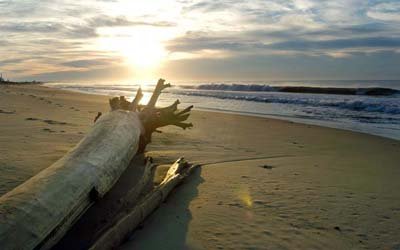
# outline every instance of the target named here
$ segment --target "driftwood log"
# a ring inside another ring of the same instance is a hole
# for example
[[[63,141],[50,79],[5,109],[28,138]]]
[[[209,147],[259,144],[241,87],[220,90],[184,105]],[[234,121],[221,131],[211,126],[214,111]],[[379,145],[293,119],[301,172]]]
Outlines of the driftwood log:
[[[143,95],[140,89],[132,102],[127,101],[124,97],[110,99],[111,112],[103,115],[99,114],[91,131],[83,138],[79,144],[59,160],[24,183],[0,197],[0,243],[1,249],[49,249],[55,245],[81,216],[96,201],[102,198],[114,185],[128,166],[135,155],[144,151],[145,147],[151,140],[151,136],[158,128],[169,125],[174,125],[185,129],[191,127],[192,123],[185,123],[190,114],[191,106],[179,112],[177,110],[178,100],[168,107],[162,108],[156,108],[156,102],[163,89],[171,86],[160,79],[147,106],[138,105]],[[141,221],[148,213],[143,211],[143,207],[148,207],[149,211],[156,207],[175,184],[190,172],[187,164],[182,161],[175,164],[165,182],[140,201],[140,219],[134,221]],[[110,226],[108,230],[116,230],[124,235],[132,230],[134,225],[130,225],[128,230],[124,230],[120,227],[127,227],[126,220],[131,221],[132,214],[129,213],[116,222],[115,226]],[[136,200],[149,178],[145,174],[136,191],[129,192],[127,197]],[[115,232],[106,230],[101,239]],[[113,239],[113,246],[120,241]],[[150,164],[147,173],[154,167]],[[133,214],[138,209],[133,206]],[[98,249],[97,242],[93,248]]]
[[[104,197],[98,200],[85,212],[52,249],[57,250],[84,250],[90,248],[98,238],[126,213],[131,210],[137,202],[140,196],[148,192],[154,187],[153,180],[156,167],[151,158],[145,158],[143,154],[137,154],[132,160],[128,167],[124,172],[116,183]]]

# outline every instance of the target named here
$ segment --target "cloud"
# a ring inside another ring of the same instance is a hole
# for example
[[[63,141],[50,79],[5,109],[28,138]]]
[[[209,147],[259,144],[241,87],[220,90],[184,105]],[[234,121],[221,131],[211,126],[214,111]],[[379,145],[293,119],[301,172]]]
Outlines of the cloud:
[[[0,24],[0,30],[6,32],[14,33],[23,32],[30,32],[49,33],[53,32],[58,31],[64,26],[58,23],[44,22],[12,22],[10,23],[4,23]]]
[[[115,62],[119,62],[119,60],[108,59],[100,58],[93,58],[95,59],[90,59],[74,60],[61,63],[63,64],[61,65],[75,68],[92,68],[101,66],[103,67],[109,65],[110,65]]]
[[[87,21],[91,27],[102,27],[135,26],[146,26],[165,27],[171,27],[176,26],[176,23],[165,21],[154,21],[154,22],[138,20],[130,20],[124,16],[114,17],[104,15],[100,16],[97,16],[92,18]]]
[[[266,46],[269,48],[284,50],[289,50],[302,51],[306,50],[310,51],[315,50],[326,50],[324,49],[332,50],[354,48],[400,48],[400,38],[378,37],[370,37],[366,38],[342,39],[329,40],[323,41],[298,40],[288,41],[276,43]]]
[[[195,1],[195,3],[190,3],[183,8],[183,12],[190,12],[195,11],[208,12],[229,11],[233,11],[245,13],[249,14],[253,13],[280,12],[285,12],[290,11],[290,4],[281,1],[265,0],[242,1],[232,0],[221,0],[219,1],[206,0],[202,1]]]
[[[102,83],[107,82],[112,82],[116,80],[123,80],[127,78],[131,78],[134,73],[131,68],[124,66],[119,65],[115,66],[111,66],[101,68],[80,70],[81,69],[67,70],[51,71],[34,74],[30,77],[42,81],[88,81],[92,82],[94,81]]]
[[[168,43],[166,48],[171,51],[176,52],[186,52],[204,50],[240,50],[246,47],[246,42],[240,38],[235,38],[233,35],[229,36],[213,36],[206,33],[197,33],[189,32],[184,36],[173,40]]]
[[[315,6],[315,3],[313,1],[307,0],[293,0],[293,2],[296,8],[297,8],[304,11],[308,10]]]
[[[337,0],[333,1],[314,1],[315,5],[314,9],[314,13],[318,16],[319,19],[327,23],[332,24],[359,24],[365,21],[365,17],[364,13],[368,6],[368,1],[362,0]]]
[[[272,37],[286,39],[296,40],[300,38],[304,39],[315,40],[325,39],[332,38],[348,38],[364,36],[369,36],[386,35],[391,36],[396,35],[400,35],[400,32],[397,32],[389,26],[379,23],[365,23],[367,24],[353,25],[349,26],[337,25],[332,25],[317,29],[309,29],[302,27],[292,27],[284,28],[277,30],[256,30],[248,31],[247,34],[260,38]]]
[[[306,30],[290,30],[275,31],[255,30],[237,34],[232,34],[224,36],[211,35],[204,33],[188,33],[184,36],[170,41],[167,45],[167,49],[173,52],[189,52],[187,53],[210,50],[230,51],[233,57],[239,54],[252,54],[256,55],[260,54],[295,53],[301,54],[318,55],[324,54],[335,57],[349,56],[353,52],[363,51],[365,53],[372,53],[381,50],[400,49],[400,36],[396,37],[376,36],[341,38],[339,34],[345,37],[347,33],[374,35],[377,31],[386,30],[378,26],[371,28],[362,26],[343,29],[333,28],[327,31],[321,30],[310,32]],[[325,39],[319,38],[331,33],[336,33],[335,38]]]
[[[26,59],[24,58],[14,58],[10,59],[0,60],[0,66],[4,66],[10,64],[14,64],[23,62]]]
[[[389,26],[381,23],[374,22],[370,22],[372,23],[366,23],[362,24],[354,25],[347,26],[342,28],[343,31],[348,31],[352,33],[353,34],[371,34],[388,31],[393,33],[393,29]]]
[[[10,0],[0,1],[0,17],[16,17],[20,18],[29,17],[38,13],[41,12],[43,13],[48,11],[49,10],[48,5],[49,0],[37,1],[33,0],[15,1]]]
[[[171,64],[187,69],[186,65],[195,65],[208,68],[203,62],[212,62],[219,65],[221,57],[231,68],[223,68],[227,71],[237,69],[237,65],[243,66],[242,61],[254,66],[253,60],[260,64],[259,74],[263,74],[262,68],[269,64],[268,60],[292,60],[312,58],[314,60],[330,60],[342,63],[342,60],[367,60],[369,55],[386,52],[398,57],[400,32],[400,2],[393,0],[332,0],[251,0],[247,1],[231,0],[179,0],[173,1],[155,0],[151,2],[122,0],[88,0],[84,1],[64,0],[26,0],[22,1],[0,0],[0,49],[2,56],[2,70],[13,72],[18,76],[32,74],[55,79],[64,75],[74,79],[73,74],[80,74],[90,78],[97,74],[103,74],[98,69],[113,68],[123,64],[125,54],[130,52],[117,47],[129,47],[130,41],[138,39],[156,39],[169,55],[164,61],[165,65]],[[289,71],[294,69],[287,68],[287,61],[279,66]],[[187,62],[191,60],[192,64],[178,63],[178,61]],[[378,58],[385,60],[383,54]],[[260,57],[269,58],[262,61]],[[21,71],[24,67],[30,70]],[[248,71],[252,71],[249,65]]]
[[[95,28],[84,24],[68,24],[57,22],[48,22],[41,21],[37,22],[8,22],[0,24],[0,31],[10,33],[34,33],[38,34],[42,37],[51,33],[56,34],[57,37],[62,38],[74,38],[78,39],[83,38],[95,37],[97,36]]]
[[[11,45],[11,43],[9,41],[5,40],[0,40],[0,46],[4,46]]]
[[[235,1],[202,1],[195,3],[185,7],[183,10],[186,11],[208,11],[206,12],[213,11],[218,11],[226,9],[231,7],[230,2],[231,4]]]
[[[175,23],[163,21],[152,22],[140,21],[131,21],[124,17],[112,17],[103,15],[91,18],[80,23],[68,23],[48,21],[10,22],[6,22],[0,23],[0,31],[11,33],[37,33],[41,34],[52,33],[58,33],[59,37],[74,38],[79,39],[84,38],[97,37],[96,29],[102,27],[141,26],[170,27],[177,25]]]
[[[388,3],[381,3],[371,7],[367,12],[367,15],[372,18],[379,20],[386,21],[400,22],[400,3],[398,2],[390,2]]]
[[[273,1],[250,1],[244,2],[228,0],[224,1],[197,1],[186,8],[185,12],[196,11],[231,11],[235,13],[241,13],[243,17],[242,22],[244,28],[237,28],[235,24],[227,25],[226,30],[193,31],[169,41],[165,47],[173,53],[187,54],[189,59],[191,52],[196,59],[203,50],[205,58],[209,55],[205,51],[224,51],[234,57],[243,55],[276,54],[308,54],[312,56],[326,55],[336,58],[348,57],[360,52],[367,53],[374,53],[378,51],[389,50],[398,51],[399,45],[400,30],[398,26],[370,19],[366,13],[371,7],[367,1],[361,0],[347,0],[329,1],[311,0]],[[395,7],[392,3],[389,8],[394,12]],[[388,10],[388,6],[383,6]]]
[[[169,78],[177,77],[178,79],[189,80],[197,79],[206,81],[211,79],[218,80],[258,80],[265,81],[269,79],[282,80],[287,80],[291,79],[295,80],[314,79],[318,80],[325,79],[335,79],[339,80],[348,79],[379,79],[380,76],[385,76],[385,79],[399,79],[400,75],[398,68],[400,61],[400,57],[388,51],[384,51],[371,54],[358,53],[349,57],[317,56],[311,56],[302,54],[294,56],[290,55],[250,55],[238,57],[233,57],[228,60],[224,58],[185,59],[172,62],[164,67],[161,74]]]

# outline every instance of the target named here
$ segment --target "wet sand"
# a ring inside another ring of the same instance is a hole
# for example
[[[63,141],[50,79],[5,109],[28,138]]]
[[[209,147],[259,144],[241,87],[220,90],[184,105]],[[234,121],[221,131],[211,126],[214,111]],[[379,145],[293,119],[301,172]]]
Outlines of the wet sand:
[[[136,231],[131,238],[121,249],[353,249],[400,249],[400,168],[400,142],[371,135],[271,119],[209,112],[194,111],[190,120],[196,126],[190,130],[183,131],[177,128],[164,128],[162,134],[155,134],[147,152],[159,164],[169,164],[182,155],[192,162],[204,164],[202,168],[184,184],[180,186],[158,210],[149,217],[142,229]],[[5,193],[57,160],[78,142],[90,128],[98,111],[104,112],[108,110],[108,97],[81,94],[47,88],[35,85],[19,86],[0,86],[0,195]]]

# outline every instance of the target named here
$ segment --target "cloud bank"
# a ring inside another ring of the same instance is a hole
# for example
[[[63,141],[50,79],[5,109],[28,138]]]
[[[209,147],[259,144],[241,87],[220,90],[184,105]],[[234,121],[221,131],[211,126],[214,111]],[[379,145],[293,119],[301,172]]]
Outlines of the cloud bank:
[[[335,1],[321,0],[254,0],[250,1],[224,0],[219,1],[205,0],[148,1],[102,0],[75,1],[71,0],[28,0],[24,1],[0,0],[0,71],[6,72],[9,77],[20,79],[34,78],[44,80],[114,81],[135,78],[139,70],[125,60],[126,49],[119,50],[120,45],[129,46],[130,41],[154,38],[166,52],[161,65],[151,73],[177,79],[256,79],[359,79],[363,78],[400,79],[400,72],[392,66],[400,63],[400,3],[395,0],[339,0]]]

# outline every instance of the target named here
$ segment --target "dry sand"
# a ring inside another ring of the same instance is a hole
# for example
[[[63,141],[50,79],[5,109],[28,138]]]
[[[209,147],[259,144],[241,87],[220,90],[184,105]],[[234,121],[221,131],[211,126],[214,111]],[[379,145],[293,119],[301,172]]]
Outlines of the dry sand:
[[[185,131],[175,128],[165,128],[163,134],[156,134],[147,152],[157,163],[166,164],[183,155],[190,161],[205,165],[183,185],[178,188],[169,198],[145,223],[143,229],[137,230],[121,249],[350,249],[400,249],[400,142],[364,134],[270,119],[217,113],[194,111],[191,120],[196,126],[191,130]],[[73,93],[32,85],[18,86],[0,86],[0,194],[7,192],[59,158],[78,142],[89,129],[98,111],[107,112],[108,106],[106,97]]]

